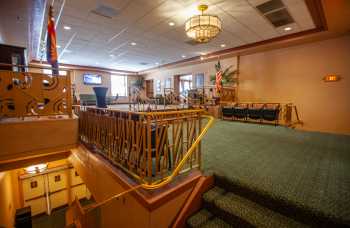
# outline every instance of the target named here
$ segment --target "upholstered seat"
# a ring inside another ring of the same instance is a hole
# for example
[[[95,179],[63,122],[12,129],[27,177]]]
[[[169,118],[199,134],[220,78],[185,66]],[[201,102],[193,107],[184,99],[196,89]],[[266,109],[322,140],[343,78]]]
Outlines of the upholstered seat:
[[[266,104],[263,110],[262,111],[262,118],[267,121],[276,121],[276,125],[278,123],[280,111],[280,104]]]
[[[233,116],[233,107],[231,106],[224,106],[222,109],[222,114],[224,118],[232,118]]]
[[[233,114],[235,118],[241,119],[245,119],[247,118],[247,114],[248,108],[247,104],[239,104],[233,107]]]

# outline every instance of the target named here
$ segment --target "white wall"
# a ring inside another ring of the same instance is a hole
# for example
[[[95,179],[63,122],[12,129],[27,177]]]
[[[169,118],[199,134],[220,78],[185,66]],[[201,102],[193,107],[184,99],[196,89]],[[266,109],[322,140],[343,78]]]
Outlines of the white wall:
[[[171,78],[172,80],[171,85],[174,89],[174,77],[172,76],[179,75],[192,74],[193,76],[200,73],[204,73],[204,85],[211,85],[210,79],[210,75],[216,74],[215,65],[218,61],[217,59],[211,61],[203,63],[198,63],[190,65],[165,69],[158,69],[147,73],[142,76],[147,80],[152,79],[154,80],[154,93],[157,94],[156,89],[156,81],[161,79],[161,93],[163,93],[165,82],[166,79]],[[232,65],[232,70],[235,70],[237,67],[237,57],[233,57],[229,58],[220,60],[222,68],[225,69]],[[193,77],[193,83],[195,83],[195,79]]]
[[[93,72],[83,71],[77,70],[73,70],[71,74],[72,74],[72,83],[76,84],[75,85],[76,91],[76,95],[79,100],[79,94],[94,94],[93,87],[108,87],[107,96],[110,96],[111,94],[111,76],[109,73],[105,73],[97,72],[99,73]],[[89,73],[102,75],[102,84],[100,85],[85,85],[83,81],[83,75],[87,73]]]
[[[301,128],[305,130],[350,134],[350,35],[337,38],[316,42],[253,54],[251,55],[241,56],[240,77],[238,96],[240,102],[277,102],[286,103],[291,102],[296,105],[302,120],[304,124]],[[335,74],[341,77],[340,81],[327,83],[322,80],[327,74]]]
[[[108,87],[107,96],[111,96],[111,74],[109,73],[98,72],[98,73],[94,72],[75,70],[74,69],[71,73],[72,83],[76,84],[75,85],[76,91],[76,96],[79,101],[79,94],[94,94],[93,87]],[[100,85],[85,85],[83,81],[83,76],[85,73],[89,73],[98,74],[102,75],[102,84]],[[133,82],[139,76],[128,76],[127,82],[127,86],[130,87]],[[126,97],[119,97],[118,102],[128,102],[128,98]]]

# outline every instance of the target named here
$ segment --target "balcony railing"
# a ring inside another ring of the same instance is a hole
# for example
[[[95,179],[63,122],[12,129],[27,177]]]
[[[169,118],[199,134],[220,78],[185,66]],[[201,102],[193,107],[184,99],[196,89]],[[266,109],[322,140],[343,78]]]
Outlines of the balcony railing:
[[[200,169],[201,163],[201,141],[214,121],[213,117],[205,115],[202,110],[194,110],[147,112],[135,112],[93,108],[89,107],[74,106],[75,112],[79,117],[79,133],[81,142],[90,149],[102,155],[112,163],[119,167],[138,180],[139,184],[132,187],[122,192],[105,199],[102,201],[83,208],[77,199],[70,207],[69,211],[76,211],[73,217],[74,223],[88,228],[93,227],[102,227],[103,211],[108,207],[122,208],[132,213],[133,207],[127,206],[118,200],[130,193],[136,191],[141,188],[146,189],[157,189],[162,187],[171,182],[177,176],[182,173],[196,169]]]
[[[53,76],[40,73],[24,72],[0,71],[0,117],[16,117],[39,116],[61,115],[63,114],[72,115],[71,92],[71,84],[69,71],[67,71],[67,75],[63,76]],[[25,68],[25,66],[19,66]]]
[[[200,168],[201,162],[201,148],[200,141],[209,126],[202,128],[203,110],[197,110],[169,111],[161,112],[134,112],[106,109],[102,109],[86,107],[79,107],[78,113],[79,117],[79,133],[80,139],[89,149],[93,150],[102,155],[112,163],[122,169],[130,175],[138,180],[143,184],[145,188],[153,188],[168,178],[183,172],[196,168]],[[207,125],[213,123],[211,119]]]

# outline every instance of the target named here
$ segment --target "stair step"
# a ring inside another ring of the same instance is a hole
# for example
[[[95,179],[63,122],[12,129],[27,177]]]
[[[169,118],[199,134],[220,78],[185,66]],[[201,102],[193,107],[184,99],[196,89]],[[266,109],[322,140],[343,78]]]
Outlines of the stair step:
[[[224,195],[227,192],[223,189],[219,187],[215,186],[213,188],[203,194],[203,198],[206,203],[212,203],[217,199]]]
[[[287,217],[262,206],[256,203],[245,198],[239,196],[231,192],[225,192],[225,190],[216,186],[204,194],[203,198],[211,213],[227,222],[234,226],[245,227],[307,227],[307,226]]]
[[[217,217],[216,217],[206,209],[202,209],[194,215],[190,217],[187,221],[187,226],[193,228],[202,228],[221,227],[223,228],[228,227],[232,227],[232,226],[221,219]]]
[[[208,221],[201,226],[199,227],[202,228],[231,228],[232,226],[221,219],[217,217],[214,217],[214,218]]]
[[[201,209],[201,210],[192,216],[187,220],[187,225],[192,228],[199,227],[210,220],[212,217],[213,219],[213,214],[209,212],[209,211],[205,209]]]

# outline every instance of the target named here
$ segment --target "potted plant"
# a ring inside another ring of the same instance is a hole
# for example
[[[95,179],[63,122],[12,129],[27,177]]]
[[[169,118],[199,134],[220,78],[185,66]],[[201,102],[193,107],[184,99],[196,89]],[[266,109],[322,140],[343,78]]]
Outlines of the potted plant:
[[[236,73],[237,75],[237,70],[234,70],[230,71],[232,67],[232,65],[228,67],[224,70],[222,70],[222,67],[220,61],[218,61],[218,62],[215,66],[216,73],[220,71],[222,72],[222,76],[221,85],[224,86],[236,84],[237,80],[235,77]],[[214,85],[216,82],[216,74],[210,76],[210,80]]]
[[[132,85],[133,87],[138,89],[139,90],[145,89],[144,88],[144,79],[143,77],[139,77],[134,81],[133,81]]]

